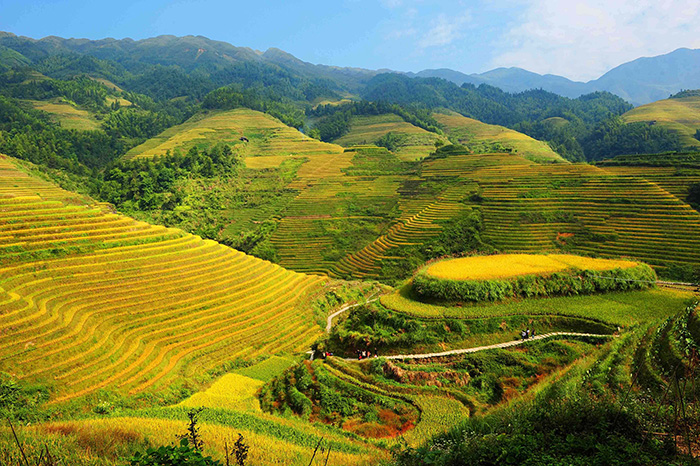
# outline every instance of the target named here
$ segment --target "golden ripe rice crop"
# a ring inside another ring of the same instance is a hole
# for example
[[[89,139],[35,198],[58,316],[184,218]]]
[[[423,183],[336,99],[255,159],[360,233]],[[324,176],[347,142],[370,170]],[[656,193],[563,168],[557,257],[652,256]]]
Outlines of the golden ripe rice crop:
[[[251,359],[261,355],[303,350],[321,333],[308,301],[326,279],[296,273],[176,229],[155,226],[88,205],[68,205],[65,192],[22,172],[11,158],[0,157],[0,370],[24,380],[55,380],[54,401],[63,401],[105,389],[134,393],[158,390],[184,374],[200,373],[237,358]]]
[[[199,407],[233,409],[239,409],[249,411],[260,411],[259,404],[255,395],[258,389],[264,385],[262,381],[234,373],[229,373],[218,379],[210,388],[205,391],[196,393],[189,398],[180,403],[181,406],[190,407]]]
[[[628,268],[639,265],[635,262],[620,260],[597,259],[572,255],[556,254],[551,255],[503,254],[504,255],[477,256],[446,260],[435,263],[427,267],[426,272],[430,276],[447,279],[466,280],[482,280],[498,278],[508,278],[518,276],[535,274],[540,275],[549,274],[573,268],[585,270],[611,270],[617,268]]]

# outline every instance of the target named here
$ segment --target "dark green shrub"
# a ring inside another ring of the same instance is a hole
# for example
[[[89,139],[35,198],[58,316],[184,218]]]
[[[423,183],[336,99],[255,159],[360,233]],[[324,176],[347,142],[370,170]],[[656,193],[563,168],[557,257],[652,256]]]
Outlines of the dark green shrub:
[[[308,416],[311,412],[312,408],[312,404],[310,400],[301,392],[294,386],[288,388],[289,403],[294,412],[303,416]]]
[[[634,268],[616,269],[602,272],[596,271],[571,269],[546,276],[530,275],[515,277],[511,279],[475,280],[455,280],[436,278],[420,272],[413,278],[413,289],[420,299],[447,301],[495,301],[513,297],[518,298],[565,296],[613,291],[641,289],[651,286],[656,279],[656,273],[647,264],[640,264]]]
[[[183,466],[187,465],[198,466],[220,466],[223,464],[208,456],[206,457],[200,452],[190,445],[188,440],[184,438],[180,442],[180,446],[161,446],[157,448],[149,448],[145,454],[136,453],[130,462],[130,466]]]

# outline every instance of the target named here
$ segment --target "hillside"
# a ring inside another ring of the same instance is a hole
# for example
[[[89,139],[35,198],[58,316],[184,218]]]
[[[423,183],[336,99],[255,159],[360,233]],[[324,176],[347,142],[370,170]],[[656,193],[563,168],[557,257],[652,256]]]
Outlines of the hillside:
[[[285,345],[275,347],[275,352],[294,352],[307,346],[320,333],[307,299],[320,290],[325,279],[297,274],[179,230],[155,226],[108,212],[95,205],[73,205],[61,200],[62,193],[52,186],[24,174],[11,159],[2,156],[2,172],[2,268],[0,272],[3,294],[2,370],[35,381],[47,380],[47,368],[51,368],[51,379],[66,381],[56,385],[52,401],[61,402],[103,390],[127,393],[155,392],[193,373],[192,362],[196,356],[198,371],[212,369],[238,357],[253,358],[270,350],[270,344],[284,339]]]
[[[4,156],[0,160],[0,247],[6,250],[0,267],[2,344],[0,368],[20,380],[22,386],[47,387],[49,405],[81,414],[81,419],[39,422],[20,429],[23,444],[37,446],[50,438],[54,453],[72,456],[74,464],[84,464],[98,455],[115,459],[141,448],[139,442],[164,445],[184,429],[189,408],[207,407],[199,422],[207,453],[219,458],[234,434],[243,433],[255,464],[308,464],[315,447],[322,444],[332,466],[385,460],[397,434],[414,449],[465,421],[496,413],[510,402],[528,403],[535,395],[556,385],[551,382],[587,371],[596,375],[597,367],[619,351],[618,371],[630,380],[629,361],[642,331],[655,321],[675,315],[692,296],[689,292],[657,289],[486,303],[428,303],[418,300],[407,285],[354,309],[323,338],[318,321],[346,297],[345,285],[291,271],[175,229],[157,227],[109,212],[106,207],[53,186],[27,172],[28,166]],[[517,154],[465,154],[449,146],[424,160],[419,174],[404,171],[412,167],[385,149],[365,146],[337,155],[335,169],[314,181],[300,175],[290,184],[300,192],[290,205],[308,209],[337,208],[336,193],[353,188],[352,203],[364,200],[365,208],[397,205],[403,218],[362,252],[335,261],[334,274],[374,277],[404,253],[400,249],[436,238],[449,218],[482,211],[485,237],[511,247],[507,237],[538,252],[548,246],[521,235],[523,219],[556,220],[555,230],[541,230],[543,236],[566,230],[560,223],[570,221],[570,229],[555,238],[579,248],[570,235],[578,225],[546,204],[560,200],[579,217],[602,215],[594,207],[598,202],[610,216],[603,223],[627,231],[631,219],[611,196],[620,191],[646,204],[635,212],[653,231],[657,215],[677,229],[685,218],[690,231],[699,220],[685,211],[682,203],[647,182],[607,175],[597,168],[578,164],[537,164]],[[336,225],[339,237],[349,237],[343,217],[283,217],[280,227],[290,228],[290,259],[304,261],[302,247],[309,251],[320,246],[298,241],[309,224]],[[341,357],[363,347],[387,357],[356,363],[336,357],[301,362],[293,356],[316,342]],[[654,243],[669,250],[668,243],[650,234],[640,250],[624,237],[619,243],[653,260]],[[525,326],[538,331],[531,341],[514,341],[514,335]],[[358,304],[377,296],[372,287],[354,291]],[[92,450],[94,436],[116,438],[99,450]],[[389,189],[379,198],[378,186],[397,189],[392,205]],[[492,226],[515,221],[517,232]],[[13,463],[16,451],[9,450],[1,458]],[[12,441],[6,429],[0,431],[0,442]],[[675,206],[676,216],[656,213]],[[695,325],[691,315],[670,322],[688,322]],[[573,202],[577,193],[588,201]],[[518,196],[518,190],[538,195]],[[317,298],[329,300],[319,308]]]
[[[142,144],[133,148],[125,154],[124,158],[164,156],[169,150],[172,154],[177,151],[183,154],[195,146],[200,149],[213,146],[220,142],[234,146],[238,154],[244,157],[249,168],[271,168],[277,166],[285,159],[298,159],[309,156],[320,156],[339,153],[343,150],[337,146],[326,144],[305,136],[300,132],[261,112],[242,108],[228,111],[206,111],[194,116],[183,124],[174,126]]]
[[[700,217],[691,207],[658,186],[643,179],[619,177],[585,164],[561,164],[539,165],[520,158],[495,154],[479,156],[460,155],[432,161],[423,169],[423,176],[452,176],[477,184],[481,200],[477,205],[483,216],[485,237],[496,247],[503,250],[528,251],[559,249],[598,254],[613,257],[623,255],[640,259],[663,268],[669,265],[697,264],[700,260],[697,254],[695,231],[700,227]]]
[[[390,115],[354,117],[350,132],[336,141],[352,146],[347,149],[314,140],[260,112],[242,109],[205,113],[150,140],[128,153],[135,160],[177,149],[184,152],[193,147],[206,148],[223,141],[231,144],[245,166],[234,177],[186,178],[179,185],[188,210],[178,208],[172,215],[158,210],[134,215],[194,230],[211,224],[210,234],[294,270],[346,277],[398,278],[439,251],[450,251],[458,239],[443,236],[460,222],[467,222],[479,231],[470,247],[508,251],[548,251],[567,250],[614,257],[622,255],[640,259],[671,275],[696,268],[700,258],[696,253],[694,231],[700,227],[700,218],[681,195],[695,178],[673,176],[664,180],[650,173],[651,182],[618,170],[607,171],[587,165],[567,163],[542,142],[503,127],[488,125],[454,113],[436,113],[432,116],[443,125],[448,136],[465,145],[466,150],[449,144],[430,157],[409,161],[435,150],[425,143],[422,150],[409,156],[400,145],[392,152],[383,147],[353,146],[390,133],[438,137]],[[204,204],[208,216],[200,216]]]
[[[87,40],[52,36],[37,40],[0,31],[0,466],[289,465],[293,466],[628,465],[696,466],[700,449],[700,313],[700,91],[686,91],[638,108],[603,88],[641,100],[698,78],[699,51],[684,50],[622,65],[590,84],[506,67],[471,76],[446,69],[401,73],[311,64],[277,48],[260,51],[198,36]],[[426,31],[418,31],[419,11],[394,1],[373,6],[408,21],[397,43],[441,41],[443,24],[425,16]],[[285,33],[259,26],[240,4],[220,19],[231,32]],[[296,8],[308,24],[309,10]]]
[[[96,130],[100,128],[100,122],[88,111],[68,102],[66,102],[61,99],[55,99],[52,101],[42,101],[30,100],[26,101],[35,109],[51,114],[57,121],[62,128],[80,130]]]
[[[434,113],[434,118],[445,127],[448,135],[454,138],[461,144],[476,152],[502,152],[506,150],[512,153],[536,162],[566,162],[561,156],[552,150],[546,142],[536,140],[524,134],[501,126],[486,124],[474,119],[466,117],[454,112],[446,113]]]
[[[619,156],[599,162],[596,166],[603,167],[605,171],[621,176],[642,178],[654,183],[678,198],[693,203],[688,197],[693,186],[700,185],[700,154],[694,153],[687,153],[673,154],[663,153],[659,154],[631,155]]]
[[[447,142],[447,138],[410,124],[395,114],[385,114],[373,116],[356,116],[351,119],[349,132],[333,142],[344,147],[359,145],[375,144],[384,137],[385,143],[402,161],[414,161],[425,157],[434,151],[438,141],[443,144]],[[391,134],[390,139],[387,139],[387,134]]]
[[[637,107],[622,115],[623,120],[627,123],[643,122],[664,127],[678,134],[683,144],[690,148],[700,148],[700,142],[696,137],[696,132],[700,127],[700,97],[696,96],[689,97],[677,97],[661,100]]]

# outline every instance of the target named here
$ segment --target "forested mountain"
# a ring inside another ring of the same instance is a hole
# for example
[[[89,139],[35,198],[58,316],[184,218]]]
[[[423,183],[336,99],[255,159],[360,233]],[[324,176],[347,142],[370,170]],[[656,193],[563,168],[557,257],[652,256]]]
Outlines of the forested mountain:
[[[324,140],[338,138],[348,131],[350,115],[378,115],[388,109],[376,107],[376,103],[386,102],[394,106],[388,110],[408,122],[433,132],[440,132],[440,126],[429,120],[431,110],[446,108],[487,123],[506,126],[548,143],[559,154],[570,160],[598,159],[607,155],[681,150],[684,146],[675,134],[663,128],[651,128],[647,125],[627,125],[613,120],[632,108],[622,99],[607,92],[596,92],[572,99],[542,90],[510,93],[484,83],[458,86],[444,79],[409,77],[400,74],[308,64],[277,48],[262,52],[196,36],[162,36],[138,41],[107,39],[97,41],[49,37],[39,40],[2,33],[0,37],[0,65],[5,71],[0,78],[0,92],[8,99],[25,100],[23,107],[9,100],[3,103],[15,113],[30,111],[26,104],[46,110],[48,104],[63,106],[62,111],[92,111],[91,124],[81,128],[100,131],[100,140],[117,140],[97,158],[106,164],[163,129],[182,122],[199,109],[228,109],[244,107],[269,113],[287,124]],[[11,154],[37,161],[37,149],[19,151],[17,136],[5,137],[0,144]],[[85,163],[76,151],[60,149],[55,153],[66,152],[64,167],[71,166],[76,171],[75,163]],[[362,101],[350,107],[345,105],[316,107],[319,102],[337,102],[344,97]],[[508,74],[507,70],[495,70],[487,76],[493,78]],[[113,103],[121,99],[131,107],[121,109]],[[534,82],[533,74],[523,73],[525,81]],[[445,78],[454,79],[448,70],[442,70]],[[76,107],[69,110],[67,102]]]
[[[254,85],[272,87],[279,91],[288,91],[284,84],[298,87],[302,78],[310,79],[327,93],[340,87],[355,88],[377,72],[367,70],[314,65],[302,61],[277,49],[271,49],[264,53],[245,47],[236,47],[227,43],[213,40],[200,36],[162,36],[136,41],[127,38],[119,40],[109,38],[95,41],[83,39],[65,39],[52,36],[37,40],[0,32],[0,45],[17,52],[49,75],[58,77],[68,66],[85,73],[96,73],[110,80],[141,86],[166,73],[159,67],[165,67],[172,74],[195,92],[206,92],[221,86],[236,83],[246,87]]]
[[[472,118],[488,123],[510,127],[537,139],[548,141],[553,148],[563,156],[571,160],[600,159],[607,153],[611,154],[655,152],[680,150],[683,146],[676,134],[664,128],[640,124],[626,125],[616,119],[633,107],[615,95],[605,92],[597,92],[571,99],[542,90],[533,90],[512,94],[484,84],[477,87],[471,84],[456,85],[439,78],[411,78],[395,74],[382,74],[373,78],[366,87],[362,97],[368,100],[384,100],[400,104],[420,104],[432,108],[445,107]]]
[[[448,69],[426,70],[410,75],[420,77],[438,77],[452,81],[459,85],[466,83],[478,85],[483,83],[498,87],[508,92],[520,92],[532,89],[541,89],[571,98],[598,91],[606,91],[621,97],[635,105],[641,105],[665,98],[684,89],[693,89],[700,88],[700,50],[682,48],[669,53],[653,57],[644,57],[619,65],[597,79],[586,82],[573,81],[564,77],[549,74],[541,75],[517,67],[500,68],[477,74],[467,74]]]

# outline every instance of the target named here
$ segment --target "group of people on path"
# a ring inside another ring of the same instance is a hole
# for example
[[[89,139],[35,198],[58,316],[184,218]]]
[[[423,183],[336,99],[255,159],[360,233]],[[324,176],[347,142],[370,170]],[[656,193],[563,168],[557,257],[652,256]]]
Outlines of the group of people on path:
[[[366,359],[372,357],[372,352],[368,350],[356,350],[356,352],[358,360]],[[375,347],[374,356],[375,358],[378,357],[378,352],[376,348]]]
[[[530,328],[526,328],[528,329],[526,330],[521,331],[520,335],[522,340],[528,339],[535,336],[535,332],[534,328],[531,332]]]

